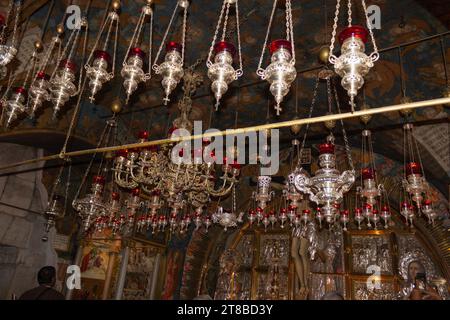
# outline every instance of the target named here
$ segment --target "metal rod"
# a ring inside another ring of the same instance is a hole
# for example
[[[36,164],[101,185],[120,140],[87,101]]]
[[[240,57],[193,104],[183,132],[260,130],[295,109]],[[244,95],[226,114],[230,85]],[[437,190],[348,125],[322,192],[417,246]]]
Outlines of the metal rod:
[[[381,113],[394,112],[406,109],[413,109],[441,105],[450,103],[450,98],[440,98],[436,99],[401,104],[382,107],[339,114],[328,115],[311,118],[291,120],[235,129],[231,129],[224,131],[211,132],[203,134],[169,138],[139,143],[129,144],[117,146],[82,150],[53,155],[15,163],[0,167],[0,171],[16,167],[33,163],[64,158],[68,158],[97,153],[103,153],[117,151],[127,149],[131,149],[142,148],[151,146],[160,145],[206,138],[235,135],[293,126],[294,125],[300,125],[347,119],[360,117],[364,115],[372,115]]]
[[[385,48],[379,50],[380,53],[390,51],[404,47],[435,39],[436,38],[443,37],[450,34],[450,30],[442,33],[416,40],[389,47]],[[317,65],[312,67],[306,68],[298,71],[297,74],[298,75],[318,70],[324,67],[322,65]],[[243,88],[252,86],[260,84],[266,82],[263,80],[258,80],[256,81],[250,82],[242,84],[239,88]],[[133,111],[134,112],[142,112],[149,109],[161,107],[166,106],[163,104],[159,104],[154,106],[144,107]],[[192,100],[194,100],[210,96],[210,92],[192,97]],[[127,112],[122,112],[118,115],[119,117],[128,114],[132,111],[126,111]],[[100,118],[108,118],[111,116],[109,115]]]

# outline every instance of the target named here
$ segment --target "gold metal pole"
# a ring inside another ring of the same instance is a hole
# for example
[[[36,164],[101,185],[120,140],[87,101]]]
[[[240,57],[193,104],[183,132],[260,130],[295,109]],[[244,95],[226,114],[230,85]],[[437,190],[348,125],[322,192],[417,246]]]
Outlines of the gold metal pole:
[[[268,130],[286,127],[290,127],[294,125],[300,125],[325,122],[360,117],[366,115],[372,115],[381,113],[396,112],[406,109],[414,109],[449,104],[450,98],[435,99],[382,107],[339,114],[327,115],[318,117],[302,119],[298,119],[254,126],[207,133],[198,135],[194,135],[170,138],[118,146],[82,150],[53,155],[24,161],[0,167],[0,171],[28,164],[45,161],[65,158],[69,158],[97,153],[103,153],[117,151],[127,149],[143,148],[153,146],[192,140],[206,138],[235,135]]]

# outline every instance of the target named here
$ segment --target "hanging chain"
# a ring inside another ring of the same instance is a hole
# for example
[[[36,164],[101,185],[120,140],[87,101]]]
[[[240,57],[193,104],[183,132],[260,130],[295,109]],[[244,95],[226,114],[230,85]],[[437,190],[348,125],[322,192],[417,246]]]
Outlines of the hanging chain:
[[[403,63],[402,52],[402,48],[400,47],[398,47],[398,55],[399,59],[400,75],[401,85],[402,97],[406,97],[406,86],[404,76]]]
[[[65,194],[64,199],[64,206],[63,211],[65,215],[66,213],[68,202],[68,198],[69,190],[71,183],[71,174],[72,168],[71,159],[69,158],[65,160],[68,164],[68,172],[66,182]]]
[[[71,120],[63,146],[60,152],[60,157],[64,159],[64,155],[66,152],[67,146],[73,130],[75,125],[75,124],[81,104],[81,100],[83,95],[84,89],[86,85],[87,81],[87,77],[84,77],[82,85],[80,92],[78,96],[78,100],[73,113]]]
[[[110,75],[111,78],[113,78],[115,74],[116,60],[117,54],[118,40],[119,32],[119,28],[120,20],[118,16],[117,15],[117,19],[115,25],[114,45],[113,50],[113,54],[112,69]]]
[[[236,186],[234,183],[232,193],[232,213],[234,213],[235,215],[237,207],[236,202]]]
[[[290,0],[286,0],[285,7],[285,12],[286,18],[285,16],[286,22],[285,21],[286,29],[286,40],[289,41],[291,40],[291,34],[290,27],[291,29],[289,14],[290,4]]]
[[[346,152],[349,164],[352,171],[356,171],[355,170],[351,154],[351,150],[349,145],[349,141],[347,135],[344,125],[344,123],[342,119],[340,119],[340,123],[341,123],[344,141],[345,147]],[[336,102],[337,109],[339,114],[341,114],[339,99],[337,92],[336,87],[334,80],[333,81],[333,89]]]
[[[182,34],[182,52],[181,56],[182,62],[182,66],[184,66],[185,49],[186,39],[187,25],[187,21],[188,7],[187,7],[185,8],[184,9],[183,16],[183,20],[182,29],[183,27]]]
[[[373,31],[372,25],[370,22],[369,16],[368,15],[367,8],[365,0],[362,0],[362,4],[366,20],[367,27],[369,31],[374,51],[369,56],[373,62],[377,61],[379,58],[380,57],[377,45],[375,39]]]
[[[78,198],[85,183],[91,169],[96,156],[95,152],[88,165],[82,178],[81,182],[73,199],[74,203]],[[110,127],[110,122],[109,124],[108,120],[103,130],[99,140],[96,146],[96,149],[100,148],[100,147],[103,143],[103,141],[107,132]]]
[[[146,81],[150,79],[151,77],[151,68],[153,49],[153,10],[150,15],[150,25],[149,44],[148,65],[148,72],[146,76]]]
[[[337,58],[333,53],[335,44],[337,31],[337,27],[339,16],[340,4],[340,0],[337,0],[337,3],[336,8],[334,21],[332,34],[330,46],[330,53],[329,62],[332,64],[334,64]]]
[[[292,13],[291,0],[286,0],[286,7],[287,19],[287,23],[289,27],[288,29],[289,31],[289,36],[292,48],[292,57],[291,64],[295,65],[296,60],[295,49],[295,45],[293,31],[293,22]]]
[[[331,82],[330,77],[328,77],[326,78],[327,90],[328,108],[328,113],[331,114],[332,114],[332,97],[331,86]]]
[[[82,52],[82,56],[81,60],[82,66],[85,62],[87,49],[88,41],[88,36],[89,32],[87,18],[86,19],[85,31],[83,42]],[[78,84],[77,93],[75,94],[80,94],[82,89],[82,82],[84,75],[85,70],[82,68],[80,68],[79,76],[78,80]]]
[[[227,1],[228,0],[224,0],[223,3],[219,17],[218,24],[217,22],[216,28],[210,48],[207,59],[207,65],[208,69],[212,64],[212,62],[211,60],[214,47],[215,44],[219,33],[221,24],[225,9]]]
[[[144,19],[145,19],[145,8],[144,6],[140,15],[136,26],[133,32],[133,34],[130,42],[125,55],[124,58],[124,62],[123,60],[122,66],[125,66],[130,51],[133,46],[137,46],[138,42],[138,39],[140,35]],[[139,29],[139,33],[138,31]]]
[[[444,46],[444,40],[442,36],[440,38],[440,44],[441,52],[443,60],[443,64],[445,77],[447,87],[450,87],[450,78],[449,80],[447,65],[446,54]]]
[[[229,13],[231,4],[227,0],[226,5],[226,10],[224,22],[224,26],[223,27],[221,41],[225,41],[226,34],[228,23]]]
[[[319,75],[317,75],[314,89],[313,93],[313,97],[311,103],[310,109],[309,110],[308,118],[309,120],[312,116],[313,112],[316,102],[318,94],[318,90],[320,82],[320,78]],[[309,129],[310,125],[311,124],[307,123],[305,128],[305,132],[303,138],[299,153],[299,157],[297,165],[299,168],[301,165],[301,156],[303,153],[304,148],[306,143],[307,136]]]
[[[101,27],[96,39],[94,45],[86,62],[85,69],[89,68],[89,64],[94,54],[94,52],[98,46],[100,41],[101,36],[103,33],[106,27],[107,23],[110,18],[112,11],[107,15],[107,16],[104,22]],[[106,45],[106,42],[105,43]]]
[[[175,16],[176,13],[179,6],[179,1],[177,1],[177,3],[171,17],[167,28],[165,32],[159,48],[156,55],[152,68],[154,71],[158,72],[159,66],[157,63],[165,43],[172,24],[174,24],[173,23]]]
[[[236,76],[237,78],[242,76],[243,74],[243,66],[241,48],[241,44],[240,29],[239,10],[238,1],[240,0],[236,0],[235,6],[236,14],[236,28],[237,36],[238,48],[239,68],[240,69],[236,70]]]
[[[15,47],[16,43],[16,35],[19,22],[20,15],[21,11],[22,1],[18,1],[16,4],[15,9],[15,17],[14,22],[13,33],[11,42],[11,46]]]
[[[348,23],[348,27],[351,27],[352,25],[352,1],[350,0],[348,0],[348,21],[347,19]]]
[[[277,4],[277,0],[274,0],[273,6],[268,26],[263,46],[261,54],[258,65],[257,72],[256,70],[257,75],[261,77],[262,80],[265,80],[265,74],[264,76],[265,71],[266,70],[262,69],[262,64],[264,57],[270,32],[275,12]]]

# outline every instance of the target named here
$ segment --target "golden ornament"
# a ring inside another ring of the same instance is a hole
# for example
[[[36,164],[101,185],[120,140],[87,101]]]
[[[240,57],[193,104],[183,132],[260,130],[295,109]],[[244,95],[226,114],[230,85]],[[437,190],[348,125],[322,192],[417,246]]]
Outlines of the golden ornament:
[[[400,110],[400,114],[405,117],[409,116],[412,113],[412,109],[402,109],[404,110]],[[404,104],[410,103],[413,101],[408,97],[406,96],[401,98],[401,103]]]
[[[112,6],[112,8],[116,11],[120,9],[121,4],[119,0],[115,0],[117,1],[113,1]]]
[[[368,114],[360,116],[360,121],[366,125],[368,124],[372,117],[372,115],[371,115]],[[361,111],[365,110],[369,110],[371,108],[365,103],[360,107]]]
[[[38,40],[38,42],[37,40],[34,44],[35,49],[38,51],[42,50],[42,42]]]
[[[60,35],[64,33],[64,26],[62,24],[58,24],[56,28],[57,33]]]
[[[300,131],[302,127],[300,124],[295,124],[297,125],[292,125],[291,128],[291,132],[296,135],[299,134]]]
[[[323,64],[327,64],[329,61],[330,54],[330,50],[328,46],[324,46],[320,48],[318,56],[319,61],[323,63]]]
[[[122,105],[120,101],[119,100],[115,100],[112,104],[111,107],[111,111],[116,114],[121,112],[122,108]]]

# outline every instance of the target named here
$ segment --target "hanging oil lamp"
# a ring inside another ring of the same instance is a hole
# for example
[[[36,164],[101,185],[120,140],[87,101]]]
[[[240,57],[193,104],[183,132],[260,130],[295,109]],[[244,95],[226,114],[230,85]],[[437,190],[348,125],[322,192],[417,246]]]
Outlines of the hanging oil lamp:
[[[244,212],[242,212],[238,215],[236,212],[236,190],[235,185],[232,190],[232,211],[224,210],[222,206],[218,206],[216,211],[212,215],[212,222],[221,225],[224,229],[225,233],[229,228],[236,227],[238,224],[243,222],[242,217],[243,219]]]
[[[10,0],[9,8],[6,19],[2,16],[0,19],[0,27],[1,31],[0,36],[0,66],[4,67],[12,61],[16,55],[18,50],[17,45],[17,31],[21,14],[22,6],[22,0]],[[11,40],[9,44],[5,43],[7,42],[10,20],[10,19],[14,19],[11,36]]]
[[[48,233],[49,233],[51,229],[55,224],[57,220],[63,218],[65,213],[64,210],[62,197],[60,195],[54,194],[56,195],[53,195],[44,213],[44,217],[46,218],[45,230],[45,234],[42,238],[42,241],[48,241]]]
[[[61,109],[67,102],[70,98],[74,96],[78,93],[78,89],[75,83],[76,79],[77,67],[75,63],[70,60],[64,59],[60,63],[58,68],[55,73],[54,77],[50,81],[50,99],[53,104],[53,114],[55,118]]]
[[[320,213],[327,223],[331,223],[335,222],[338,211],[336,205],[342,201],[344,194],[349,191],[355,180],[355,174],[354,170],[347,170],[341,173],[336,168],[336,159],[335,152],[334,137],[329,135],[327,141],[319,146],[320,153],[319,158],[319,163],[320,169],[318,169],[313,177],[309,177],[306,172],[297,173],[295,179],[295,187],[301,192],[309,195],[310,200],[320,206]],[[348,161],[351,163],[351,159]]]
[[[258,190],[257,192],[253,192],[252,196],[255,200],[259,208],[263,210],[267,207],[267,204],[271,201],[273,196],[274,196],[274,191],[271,191],[270,188],[271,180],[272,180],[270,176],[259,176],[258,179]]]
[[[185,44],[187,24],[187,17],[189,5],[189,0],[178,0],[165,33],[158,51],[155,58],[155,61],[152,67],[156,74],[161,74],[163,79],[161,81],[165,96],[163,100],[166,106],[170,101],[169,97],[172,92],[178,85],[184,73],[183,69],[184,63]],[[175,16],[178,11],[178,8],[182,8],[183,12],[182,31],[182,40],[181,44],[173,41],[166,42],[168,34],[175,19]],[[162,50],[165,44],[166,44],[166,54],[163,62],[159,66],[157,63]]]
[[[117,192],[112,192],[111,194],[110,201],[105,205],[106,209],[106,212],[110,214],[107,221],[108,227],[112,229],[111,230],[113,235],[117,234],[120,230],[122,226],[118,223],[120,217],[120,213],[122,208],[120,201],[120,194]]]
[[[414,126],[410,123],[404,125],[404,150],[405,156],[404,171],[403,184],[406,191],[410,194],[411,198],[419,209],[421,208],[423,197],[430,189],[425,177],[425,173],[423,169],[421,157],[417,142],[413,132]]]
[[[89,100],[93,103],[95,100],[95,95],[102,89],[103,85],[111,80],[115,74],[115,69],[119,29],[119,16],[120,2],[116,1],[100,29],[94,46],[87,60],[85,67],[86,71],[86,75],[89,80],[90,96]],[[112,41],[113,50],[112,57],[108,50],[111,43],[111,37]],[[105,34],[106,37],[100,50],[100,41]]]
[[[211,88],[214,94],[216,101],[216,110],[217,110],[222,97],[228,90],[229,84],[243,75],[240,35],[239,17],[238,0],[223,0],[223,3],[216,29],[210,48],[206,64],[208,69],[208,78],[212,81]],[[227,27],[229,22],[229,17],[230,7],[235,4],[236,18],[236,26],[238,50],[239,69],[235,70],[233,66],[233,62],[236,52],[236,48],[232,43],[225,40],[226,38]],[[221,40],[217,42],[217,40],[222,23],[223,23]],[[214,51],[214,63],[212,60]]]
[[[342,78],[341,83],[342,87],[347,91],[353,111],[356,103],[354,101],[358,92],[364,84],[364,78],[379,58],[378,50],[373,33],[366,6],[365,0],[361,0],[368,30],[362,26],[352,25],[352,10],[351,1],[349,1],[348,10],[348,25],[339,35],[339,39],[341,46],[341,55],[338,57],[333,54],[334,49],[338,24],[339,18],[340,0],[337,0],[336,10],[330,47],[330,52],[329,61],[334,67],[336,73]],[[365,52],[365,49],[369,34],[371,39],[374,51],[368,56]]]
[[[284,24],[286,27],[286,39],[279,39],[272,42],[269,47],[271,56],[271,63],[263,70],[262,65],[265,52],[277,5],[278,0],[274,0],[274,2],[265,40],[256,73],[262,80],[266,80],[270,85],[270,91],[274,97],[276,102],[275,110],[278,116],[282,110],[280,105],[284,98],[289,92],[291,84],[295,80],[297,73],[295,67],[296,60],[295,57],[295,50],[292,15],[291,2],[290,0],[286,0],[286,23]]]
[[[53,104],[53,118],[56,119],[60,111],[68,101],[68,100],[81,92],[81,83],[83,76],[83,71],[78,72],[78,78],[77,75],[77,67],[74,56],[79,47],[86,48],[88,40],[88,21],[86,17],[81,17],[80,28],[73,29],[65,45],[62,53],[59,57],[57,63],[57,68],[53,73],[49,81],[50,85],[49,91],[50,93],[50,100]],[[64,31],[63,27],[60,27],[58,31],[60,36]],[[85,61],[81,61],[82,65]]]
[[[33,119],[36,113],[42,106],[44,102],[50,100],[50,95],[48,91],[49,86],[49,82],[50,76],[43,71],[37,73],[35,80],[32,83],[29,90],[29,101],[30,109],[29,114]]]
[[[432,201],[429,199],[425,199],[421,207],[421,211],[427,218],[430,224],[434,225],[434,222],[438,215],[433,207]]]
[[[126,102],[128,103],[130,97],[137,89],[140,83],[145,82],[151,79],[152,42],[153,24],[153,11],[151,7],[153,0],[147,0],[145,5],[142,9],[130,43],[128,49],[128,54],[125,58],[121,72],[121,74],[124,79],[123,86],[127,95]],[[149,42],[148,47],[149,51],[148,58],[148,70],[144,71],[144,62],[145,54],[140,45],[141,40],[140,38],[143,33],[144,27],[147,19],[150,19]]]
[[[22,86],[14,89],[14,91],[11,96],[7,101],[6,108],[6,113],[7,117],[6,120],[6,128],[10,127],[15,120],[16,120],[21,116],[26,113],[26,108],[27,92],[26,87]]]
[[[347,224],[348,224],[350,220],[349,215],[349,211],[347,210],[343,210],[345,211],[341,211],[340,216],[340,220],[343,225],[343,230],[345,231],[349,230],[347,228]]]
[[[98,176],[94,176],[93,181],[91,188],[91,192],[84,197],[80,199],[74,199],[73,204],[75,211],[77,211],[81,218],[83,223],[83,227],[85,231],[89,230],[89,229],[96,218],[102,216],[106,211],[106,207],[103,201],[103,191],[105,183],[105,178],[99,175]]]

